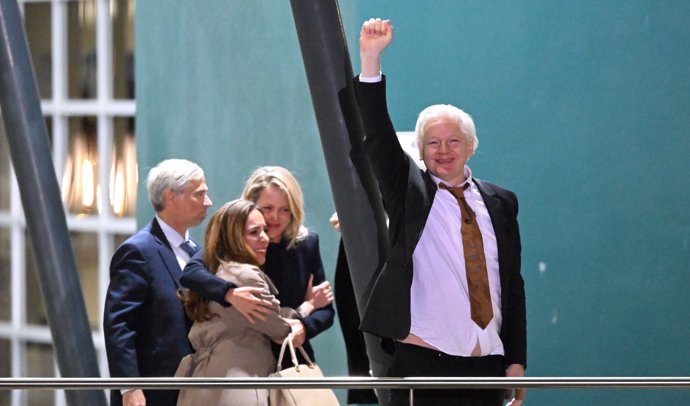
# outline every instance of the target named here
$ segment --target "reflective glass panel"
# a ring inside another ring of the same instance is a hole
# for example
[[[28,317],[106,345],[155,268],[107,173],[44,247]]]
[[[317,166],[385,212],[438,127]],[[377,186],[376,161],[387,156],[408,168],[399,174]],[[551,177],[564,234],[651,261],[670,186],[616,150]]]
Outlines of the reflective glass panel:
[[[113,24],[113,76],[114,84],[113,94],[115,99],[134,99],[134,16],[135,0],[121,0],[119,1],[111,1],[111,8]]]
[[[96,16],[97,10],[95,0],[82,0],[68,3],[68,20],[67,24],[68,30],[68,97],[74,99],[88,99],[95,98],[97,89],[96,68]]]
[[[38,272],[33,254],[32,244],[27,232],[26,235],[26,247],[25,251],[26,267],[25,273],[26,281],[26,314],[28,324],[41,325],[48,325],[47,320],[44,303],[39,284]]]
[[[73,247],[75,253],[82,291],[91,328],[95,330],[99,328],[101,324],[100,305],[99,300],[98,249],[98,237],[95,233],[72,232],[71,235]]]
[[[52,346],[48,344],[32,343],[27,343],[27,377],[54,377],[54,364],[53,350]],[[55,393],[53,390],[29,390],[27,393],[28,404],[32,406],[53,406]]]
[[[11,234],[9,228],[0,227],[0,320],[5,321],[10,321],[11,313],[11,301],[12,297],[11,290],[11,259],[10,255],[11,243],[10,238]]]
[[[53,129],[52,125],[53,121],[53,117],[49,116],[44,116],[47,133],[49,145],[52,147],[53,137]]]
[[[0,339],[0,377],[9,377],[10,375],[11,368],[10,364],[11,360],[11,345],[9,340],[4,339]],[[10,405],[11,395],[11,391],[6,391],[0,390],[0,405]]]
[[[113,252],[125,241],[130,237],[130,235],[118,234],[117,234],[113,236],[114,243],[113,248]]]
[[[44,99],[48,99],[52,97],[52,88],[51,84],[52,74],[51,26],[51,7],[50,3],[26,3],[24,9],[24,13],[26,32],[31,56],[40,95]]]
[[[138,179],[136,156],[136,150],[134,132],[134,119],[127,117],[119,117],[114,119],[114,136],[112,166],[110,173],[110,201],[113,214],[118,217],[132,217],[135,215]]]
[[[9,211],[10,201],[10,162],[9,147],[2,117],[0,115],[0,211]]]
[[[99,181],[97,132],[96,117],[70,117],[68,126],[69,136],[68,156],[65,165],[62,181],[62,195],[63,201],[70,212],[79,215],[96,215],[101,207],[98,200],[100,186]]]

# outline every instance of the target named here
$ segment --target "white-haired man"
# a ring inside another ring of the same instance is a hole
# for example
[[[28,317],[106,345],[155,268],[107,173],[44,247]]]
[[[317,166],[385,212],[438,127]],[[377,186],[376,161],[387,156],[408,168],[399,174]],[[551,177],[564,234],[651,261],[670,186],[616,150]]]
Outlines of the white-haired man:
[[[361,323],[362,330],[384,338],[394,357],[390,376],[523,376],[526,365],[526,330],[524,284],[520,271],[521,247],[517,218],[518,202],[513,192],[473,177],[467,163],[477,146],[474,124],[470,116],[456,107],[448,105],[433,105],[421,112],[416,128],[419,156],[428,170],[421,169],[400,147],[387,110],[385,80],[380,71],[380,54],[393,40],[393,29],[388,20],[372,19],[364,22],[360,35],[361,75],[355,78],[355,88],[365,129],[364,147],[375,174],[389,219],[390,252],[385,265],[374,284]],[[503,404],[503,390],[416,390],[414,405],[470,405],[497,406]],[[391,406],[408,405],[407,391],[392,390]],[[517,390],[511,404],[520,405],[524,396],[524,390]]]

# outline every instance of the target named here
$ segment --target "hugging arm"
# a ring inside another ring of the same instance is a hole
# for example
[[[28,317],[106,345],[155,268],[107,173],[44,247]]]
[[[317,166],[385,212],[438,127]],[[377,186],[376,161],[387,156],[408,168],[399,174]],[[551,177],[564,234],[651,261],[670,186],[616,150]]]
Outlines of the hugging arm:
[[[239,287],[233,283],[217,277],[208,270],[203,260],[203,252],[199,251],[188,263],[185,267],[179,282],[185,287],[203,296],[224,306],[232,306],[238,310],[247,320],[253,323],[259,320],[265,320],[265,316],[270,312],[271,303],[261,297],[262,289],[252,286],[247,286]]]

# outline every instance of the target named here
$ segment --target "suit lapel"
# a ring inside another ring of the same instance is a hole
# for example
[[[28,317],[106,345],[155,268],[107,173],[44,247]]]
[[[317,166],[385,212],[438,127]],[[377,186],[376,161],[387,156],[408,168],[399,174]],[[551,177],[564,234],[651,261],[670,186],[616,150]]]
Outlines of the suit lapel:
[[[420,238],[431,209],[437,189],[437,185],[431,178],[427,171],[421,171],[408,155],[408,164],[410,168],[408,182],[408,187],[406,193],[405,210],[406,238],[406,258],[411,259],[414,250]]]
[[[166,268],[166,271],[170,276],[177,287],[181,288],[179,281],[181,273],[181,269],[177,260],[177,258],[173,250],[157,220],[154,218],[151,225],[151,233],[156,241],[159,245],[158,252]]]
[[[488,184],[475,178],[474,180],[487,208],[492,222],[496,239],[499,262],[499,272],[502,286],[506,286],[508,276],[506,271],[509,252],[504,214],[504,210],[501,199],[498,198],[494,189]]]

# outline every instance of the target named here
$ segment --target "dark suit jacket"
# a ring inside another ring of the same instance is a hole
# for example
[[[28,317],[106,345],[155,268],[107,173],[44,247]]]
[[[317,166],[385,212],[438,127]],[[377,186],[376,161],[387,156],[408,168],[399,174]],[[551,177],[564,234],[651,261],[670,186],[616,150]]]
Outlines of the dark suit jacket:
[[[361,83],[355,77],[355,87],[366,134],[364,148],[369,158],[380,189],[389,220],[389,241],[391,248],[387,261],[376,280],[372,281],[371,292],[361,325],[364,331],[386,338],[403,339],[410,333],[410,292],[413,271],[412,256],[423,230],[438,187],[426,171],[421,170],[403,150],[399,143],[387,110],[385,81],[373,84]],[[520,273],[521,265],[521,245],[517,219],[518,207],[517,198],[513,192],[475,178],[475,182],[483,198],[491,218],[497,240],[501,286],[502,324],[500,334],[504,346],[506,364],[518,363],[526,366],[526,327],[524,283]]]
[[[110,284],[108,288],[104,312],[104,332],[108,362],[111,377],[173,377],[181,358],[193,351],[187,337],[191,324],[184,312],[183,306],[177,295],[181,270],[175,256],[156,218],[151,223],[128,239],[115,251],[110,266]],[[151,390],[145,392],[148,406],[175,405],[178,390]],[[120,390],[111,390],[111,406],[121,405]]]

